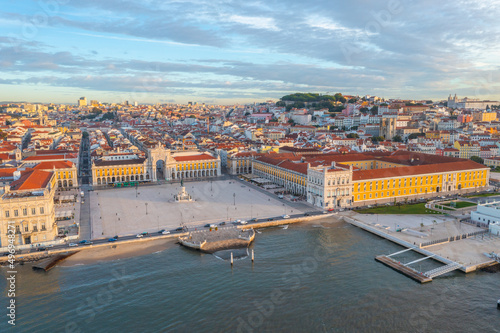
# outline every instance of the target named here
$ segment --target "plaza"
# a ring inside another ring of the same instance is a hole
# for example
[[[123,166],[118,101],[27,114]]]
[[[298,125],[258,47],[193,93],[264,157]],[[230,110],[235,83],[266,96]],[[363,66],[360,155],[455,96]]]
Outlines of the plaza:
[[[180,191],[180,183],[153,185],[147,186],[97,190],[90,192],[90,218],[92,226],[92,233],[91,238],[98,238],[128,235],[144,232],[156,232],[162,229],[171,230],[181,226],[196,227],[209,223],[217,224],[223,221],[245,220],[256,218],[276,217],[281,215],[302,213],[311,209],[303,203],[291,203],[241,181],[233,180],[218,180],[211,182],[189,182],[184,184],[187,192],[194,200],[190,202],[175,202],[175,196]]]

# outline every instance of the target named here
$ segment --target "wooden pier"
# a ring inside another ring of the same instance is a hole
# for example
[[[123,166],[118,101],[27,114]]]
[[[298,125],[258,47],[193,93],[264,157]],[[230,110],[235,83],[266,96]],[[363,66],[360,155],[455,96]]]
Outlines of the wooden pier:
[[[57,254],[44,260],[38,262],[34,265],[32,266],[33,270],[42,270],[46,272],[53,268],[57,263],[69,257],[78,252],[79,251],[74,251],[70,252]]]
[[[396,261],[385,255],[375,257],[375,260],[409,277],[418,282],[423,283],[431,282],[432,278],[428,277],[417,271]]]

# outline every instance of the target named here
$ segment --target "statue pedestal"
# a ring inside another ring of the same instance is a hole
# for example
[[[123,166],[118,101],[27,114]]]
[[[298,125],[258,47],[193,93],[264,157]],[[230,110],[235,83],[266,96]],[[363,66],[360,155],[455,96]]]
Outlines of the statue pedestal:
[[[178,202],[188,202],[192,201],[192,200],[191,196],[187,193],[184,186],[182,186],[178,194],[176,195],[175,196],[175,201]]]

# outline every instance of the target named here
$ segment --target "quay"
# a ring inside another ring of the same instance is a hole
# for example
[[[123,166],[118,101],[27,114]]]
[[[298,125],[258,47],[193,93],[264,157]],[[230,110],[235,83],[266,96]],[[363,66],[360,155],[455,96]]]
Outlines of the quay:
[[[46,259],[38,262],[34,265],[32,266],[33,270],[42,270],[46,272],[53,268],[58,262],[62,261],[71,256],[75,254],[80,251],[72,251],[70,252],[57,254]]]
[[[497,262],[485,256],[485,260],[467,265],[457,260],[453,260],[428,250],[434,245],[426,245],[419,243],[411,243],[397,236],[397,233],[392,233],[385,228],[384,230],[360,221],[352,217],[343,216],[343,220],[348,223],[406,248],[390,255],[380,255],[375,258],[376,261],[380,262],[413,279],[422,283],[429,282],[436,277],[450,272],[456,270],[460,270],[466,273],[472,272],[482,268],[497,264]],[[443,263],[444,265],[426,272],[420,272],[408,266],[421,261],[431,259]],[[426,257],[404,264],[390,257],[392,257],[407,251],[414,251]],[[455,245],[456,242],[431,242],[436,244],[436,246],[448,246]],[[468,238],[456,238],[459,240],[466,239]]]
[[[248,247],[255,238],[255,232],[253,228],[247,229],[242,229],[232,226],[233,227],[211,228],[208,230],[193,231],[184,236],[180,236],[178,239],[180,244],[186,247],[201,251],[207,253],[213,253],[221,250]]]
[[[409,277],[414,280],[419,282],[423,284],[424,283],[431,282],[432,278],[428,277],[421,273],[393,259],[388,256],[381,255],[376,257],[375,256],[375,260]]]

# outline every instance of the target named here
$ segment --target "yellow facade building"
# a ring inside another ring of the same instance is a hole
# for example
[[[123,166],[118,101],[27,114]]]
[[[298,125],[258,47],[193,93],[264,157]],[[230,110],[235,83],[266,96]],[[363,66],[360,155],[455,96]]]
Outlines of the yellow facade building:
[[[268,179],[289,189],[305,189],[308,203],[327,209],[333,209],[389,202],[410,200],[477,191],[484,189],[489,185],[489,168],[470,160],[403,151],[395,154],[383,153],[373,153],[334,155],[327,154],[304,157],[299,161],[278,158],[279,156],[258,158],[253,163],[253,174]]]

